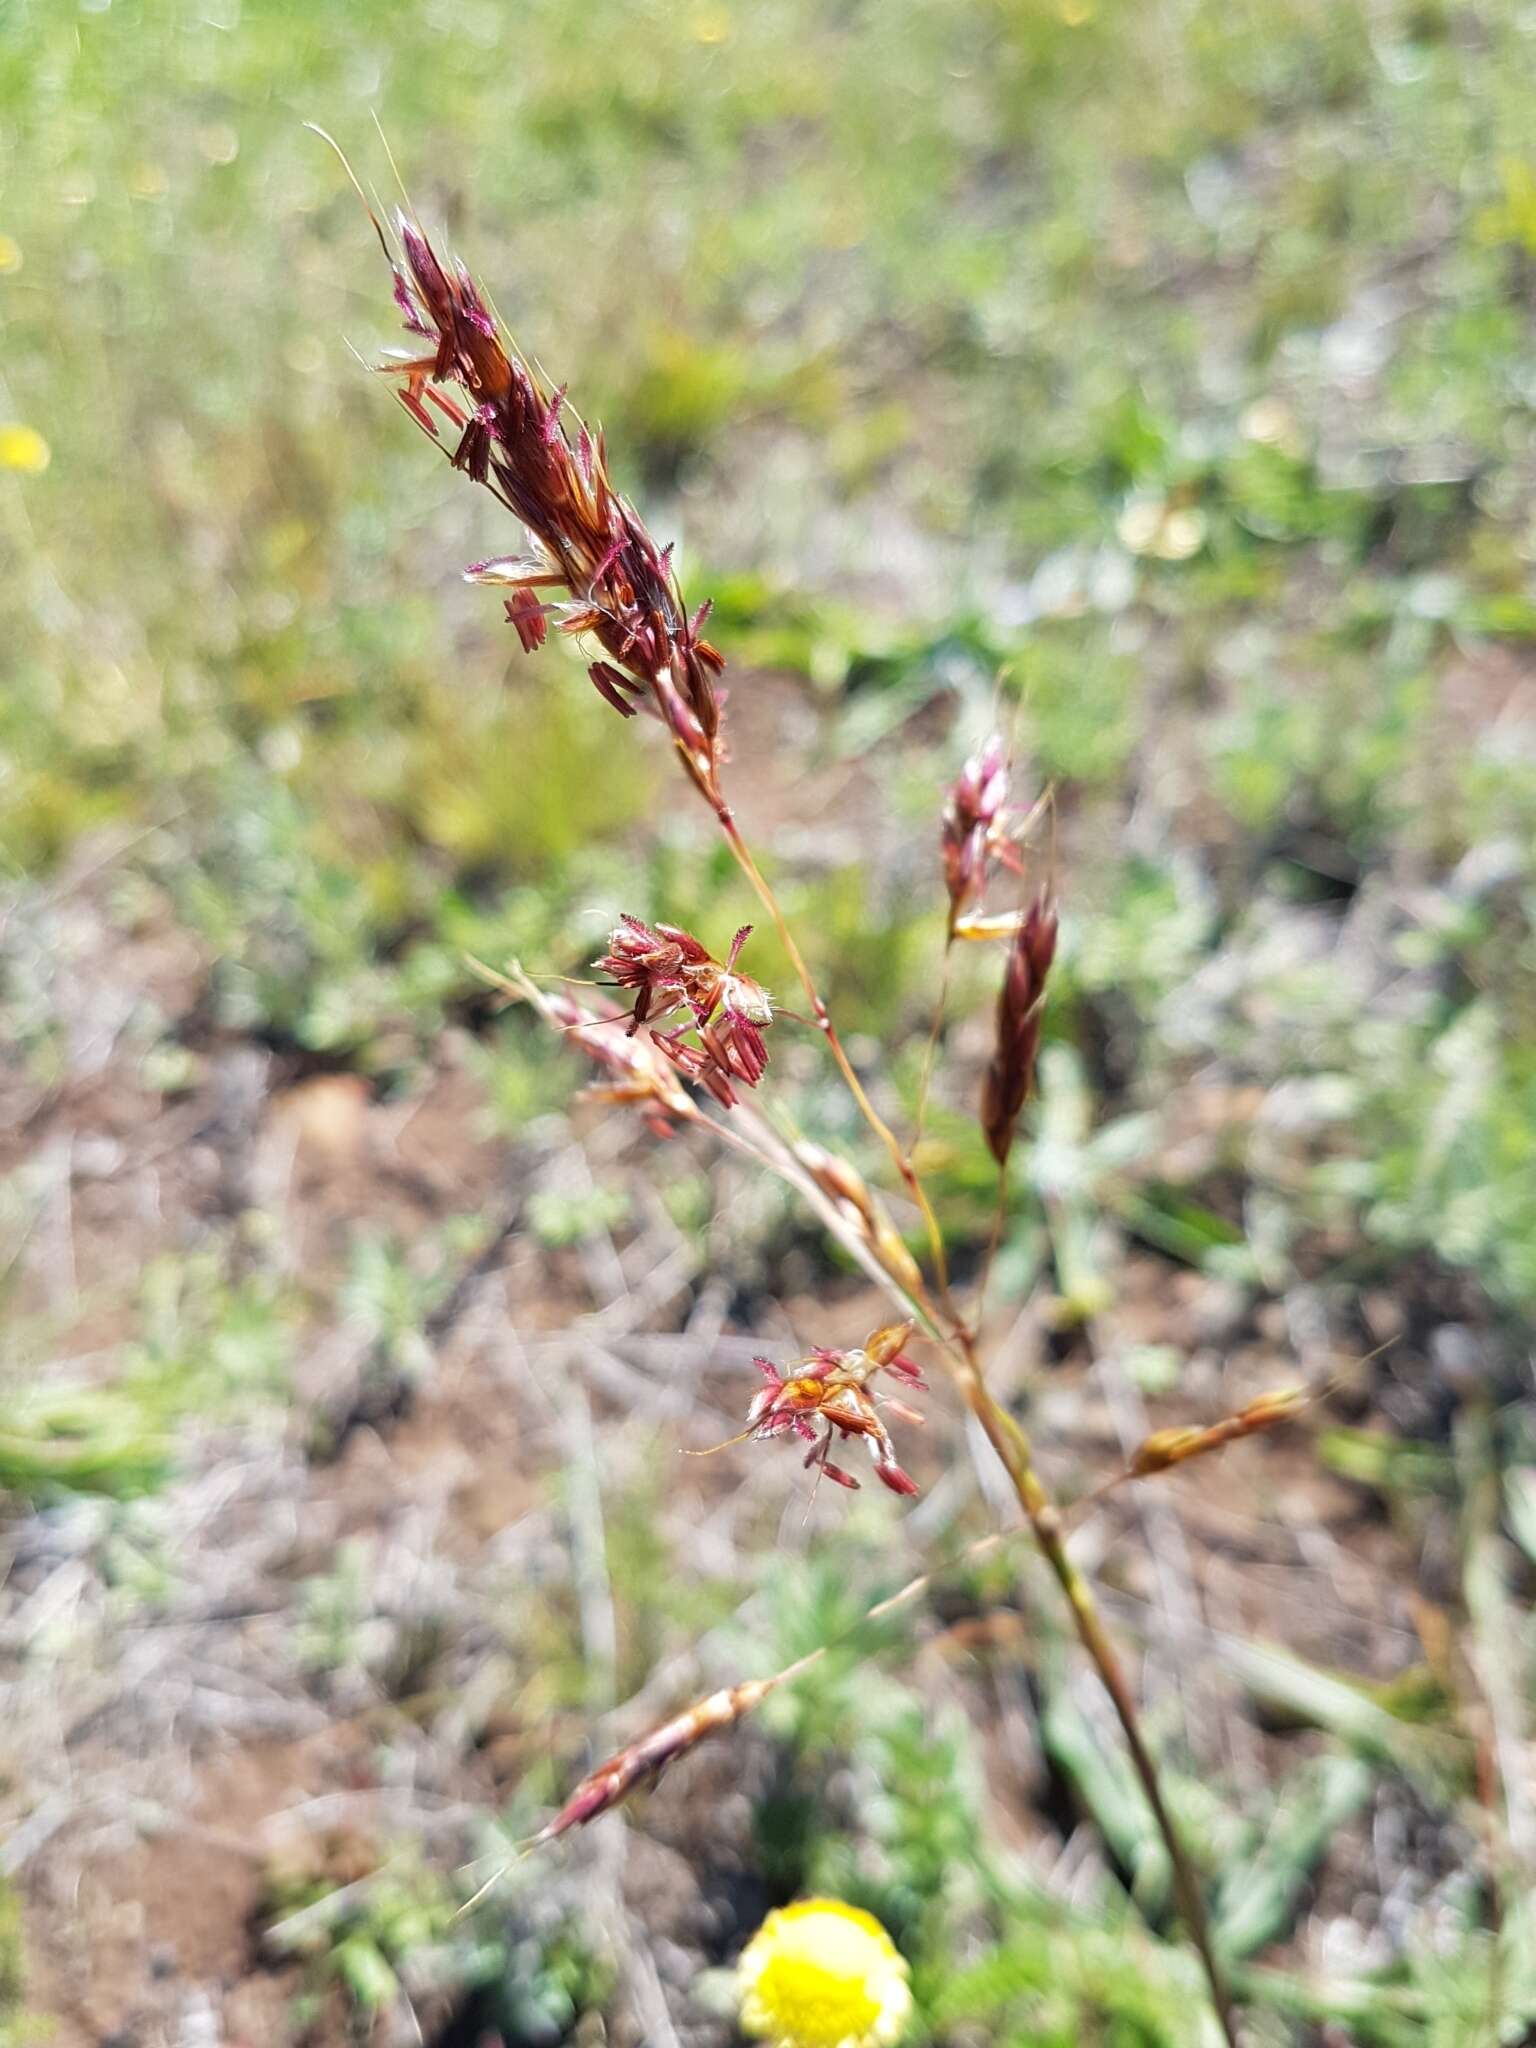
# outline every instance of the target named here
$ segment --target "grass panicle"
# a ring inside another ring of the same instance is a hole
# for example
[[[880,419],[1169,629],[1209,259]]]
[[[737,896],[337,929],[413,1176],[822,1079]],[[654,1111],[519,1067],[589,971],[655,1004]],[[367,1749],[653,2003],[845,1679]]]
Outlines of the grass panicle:
[[[463,471],[492,490],[525,527],[527,553],[475,566],[473,579],[509,587],[508,614],[525,648],[541,643],[549,622],[603,650],[588,670],[603,699],[626,717],[646,708],[667,728],[689,780],[711,807],[728,848],[767,912],[857,1111],[882,1143],[926,1230],[927,1265],[911,1251],[879,1196],[852,1163],[816,1142],[789,1139],[742,1093],[764,1082],[775,999],[737,966],[749,929],[740,930],[722,961],[682,926],[622,918],[597,969],[633,999],[629,1011],[545,993],[517,969],[503,983],[607,1069],[601,1099],[634,1104],[659,1137],[687,1124],[707,1131],[787,1181],[891,1301],[901,1319],[854,1351],[819,1350],[785,1369],[759,1360],[768,1383],[751,1404],[741,1440],[798,1436],[819,1479],[858,1483],[828,1456],[836,1444],[860,1438],[885,1486],[904,1496],[918,1487],[897,1462],[884,1415],[922,1418],[874,1385],[881,1372],[920,1385],[906,1343],[931,1345],[1001,1466],[1113,1706],[1223,2038],[1235,2045],[1237,2025],[1199,1874],[1176,1825],[1135,1697],[1088,1583],[1066,1549],[1067,1517],[1043,1484],[1028,1435],[989,1390],[979,1348],[987,1264],[969,1317],[953,1295],[938,1218],[914,1161],[850,1060],[805,954],[727,799],[717,650],[700,637],[708,607],[687,614],[670,559],[609,481],[604,444],[527,365],[462,267],[443,263],[418,227],[400,217],[395,295],[412,336],[433,346],[388,364],[408,411]],[[1009,1159],[1036,1082],[1043,1009],[1059,936],[1054,888],[1042,883],[1022,909],[988,912],[984,897],[998,867],[1022,878],[1006,744],[994,735],[970,758],[942,801],[939,837],[947,955],[955,940],[1006,942],[1006,957],[978,1110],[981,1132],[999,1171],[999,1228]],[[621,1749],[585,1779],[533,1841],[546,1842],[611,1808],[706,1737],[728,1729],[826,1653],[823,1645],[772,1675],[713,1693]],[[1211,1425],[1154,1431],[1086,1502],[1123,1483],[1144,1480],[1301,1414],[1316,1395],[1286,1387]],[[927,1573],[872,1610],[873,1617],[917,1595]]]

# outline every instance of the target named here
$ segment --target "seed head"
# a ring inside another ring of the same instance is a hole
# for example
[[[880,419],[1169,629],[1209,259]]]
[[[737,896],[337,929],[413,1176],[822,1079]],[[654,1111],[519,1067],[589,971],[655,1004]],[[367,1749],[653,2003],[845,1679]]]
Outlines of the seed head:
[[[941,848],[949,905],[949,933],[954,937],[957,924],[982,896],[992,862],[999,859],[1016,866],[1015,852],[1002,824],[1010,783],[1006,744],[1001,735],[993,734],[969,760],[948,790],[941,820]]]
[[[1285,1387],[1262,1394],[1238,1412],[1205,1427],[1191,1426],[1166,1428],[1149,1435],[1133,1453],[1126,1467],[1126,1476],[1141,1479],[1167,1470],[1175,1465],[1217,1449],[1234,1440],[1264,1431],[1301,1413],[1312,1398],[1304,1387]]]
[[[566,404],[564,386],[552,391],[508,340],[464,266],[442,262],[423,233],[401,214],[395,221],[402,259],[394,263],[394,295],[408,333],[431,347],[402,353],[381,366],[397,381],[403,406],[457,467],[490,490],[525,525],[529,553],[477,563],[466,572],[470,580],[510,587],[506,614],[526,652],[543,645],[551,616],[567,634],[591,634],[608,657],[588,669],[598,693],[623,716],[643,707],[666,725],[696,786],[718,807],[721,697],[715,686],[724,658],[702,635],[708,603],[689,616],[671,562],[671,546],[658,546],[631,505],[612,487],[601,433],[594,435]]]
[[[1012,1146],[1016,1121],[1032,1088],[1040,1038],[1041,1012],[1046,982],[1055,953],[1058,925],[1054,903],[1043,890],[1029,907],[1014,936],[997,1005],[994,1050],[984,1078],[979,1119],[989,1147],[1000,1168],[1005,1165]]]
[[[765,1357],[753,1360],[768,1384],[752,1400],[748,1412],[748,1432],[756,1442],[793,1434],[811,1446],[803,1463],[841,1486],[857,1490],[859,1481],[828,1458],[835,1439],[863,1438],[878,1477],[893,1493],[915,1495],[919,1487],[899,1465],[877,1402],[908,1422],[921,1425],[923,1417],[903,1402],[871,1391],[871,1383],[882,1370],[911,1390],[926,1389],[918,1367],[902,1350],[914,1327],[908,1322],[876,1330],[861,1347],[843,1351],[818,1348],[784,1372]]]
[[[594,965],[618,986],[636,991],[628,1030],[633,1036],[643,1022],[652,1025],[651,1042],[686,1075],[711,1091],[726,1108],[736,1101],[733,1083],[755,1087],[769,1063],[764,1032],[774,1019],[772,999],[759,983],[738,972],[736,963],[752,927],[739,928],[724,963],[718,962],[695,936],[680,927],[662,923],[653,928],[627,913],[610,934],[607,951]],[[670,1032],[657,1031],[655,1025],[681,1010],[689,1020]]]
[[[703,1698],[604,1761],[577,1786],[558,1813],[533,1839],[539,1844],[551,1841],[575,1826],[583,1825],[621,1803],[639,1783],[657,1778],[667,1766],[708,1736],[732,1726],[768,1695],[778,1679],[750,1680]]]

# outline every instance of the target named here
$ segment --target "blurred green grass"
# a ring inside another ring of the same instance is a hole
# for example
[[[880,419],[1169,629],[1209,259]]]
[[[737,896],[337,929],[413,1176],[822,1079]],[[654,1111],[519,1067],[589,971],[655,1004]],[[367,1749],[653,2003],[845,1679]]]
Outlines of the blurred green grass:
[[[54,857],[85,824],[209,786],[245,759],[295,795],[320,842],[341,847],[384,920],[419,904],[417,860],[530,868],[631,814],[639,796],[594,708],[554,711],[555,660],[534,667],[548,756],[500,753],[491,680],[508,662],[481,600],[453,589],[454,548],[495,523],[430,462],[342,345],[370,350],[391,325],[371,240],[332,158],[300,123],[322,119],[387,186],[377,111],[425,215],[445,219],[531,347],[570,373],[629,476],[682,531],[693,584],[755,572],[757,622],[782,651],[789,617],[830,613],[820,672],[841,683],[872,631],[795,547],[823,510],[837,528],[832,567],[879,570],[882,521],[912,519],[934,547],[920,578],[883,598],[939,623],[984,600],[1000,654],[1018,659],[1047,770],[1112,782],[1144,733],[1131,611],[1198,667],[1224,624],[1253,609],[1265,620],[1211,771],[1241,825],[1260,826],[1299,775],[1329,779],[1340,709],[1309,684],[1338,672],[1345,733],[1391,727],[1326,798],[1353,825],[1405,720],[1391,710],[1443,625],[1526,628],[1519,515],[1530,358],[1522,313],[1529,43],[1518,10],[1474,10],[1482,42],[1468,50],[1459,9],[1165,8],[974,4],[564,7],[12,5],[0,58],[0,203],[13,260],[0,284],[8,412],[48,441],[49,470],[7,479],[8,850],[23,872]],[[1362,381],[1353,342],[1372,388],[1344,427],[1324,415]],[[1053,549],[1059,590],[1017,587]],[[1350,310],[1410,273],[1404,305]]]

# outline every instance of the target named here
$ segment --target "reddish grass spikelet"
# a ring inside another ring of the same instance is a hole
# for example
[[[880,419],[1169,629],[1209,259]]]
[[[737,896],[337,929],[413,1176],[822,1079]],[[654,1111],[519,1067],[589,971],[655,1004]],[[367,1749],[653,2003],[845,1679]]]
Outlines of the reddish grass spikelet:
[[[654,1004],[658,1018],[672,1012],[690,999],[693,977],[714,964],[708,951],[698,939],[680,927],[660,924],[654,931],[641,920],[625,912],[609,936],[608,950],[594,965],[618,987],[636,991],[630,1026],[632,1035],[651,1015]]]
[[[629,1027],[632,1035],[643,1022],[651,1025],[653,1041],[686,1075],[706,1087],[728,1108],[736,1100],[732,1083],[755,1087],[769,1063],[764,1032],[774,1019],[772,999],[756,981],[737,971],[737,961],[752,927],[737,930],[724,963],[718,962],[695,936],[680,927],[659,923],[654,929],[627,913],[610,934],[608,950],[594,965],[619,987],[636,991]],[[669,1032],[656,1031],[657,1022],[684,1010],[690,1021]]]
[[[1018,870],[1018,855],[1003,826],[1010,784],[1006,742],[995,732],[967,762],[947,792],[941,820],[941,852],[949,905],[949,935],[953,939],[963,918],[981,899],[992,863],[999,862]]]
[[[1000,1169],[1005,1166],[1012,1146],[1017,1119],[1031,1091],[1039,1045],[1044,991],[1057,944],[1058,922],[1053,900],[1043,889],[1034,899],[1014,935],[997,1004],[994,1050],[984,1078],[979,1118],[987,1143]]]
[[[680,1081],[674,1064],[663,1056],[653,1039],[635,1037],[625,1011],[609,1003],[595,1010],[564,991],[546,992],[515,969],[512,979],[497,983],[515,996],[532,1004],[550,1025],[595,1060],[611,1077],[607,1082],[582,1090],[578,1100],[633,1105],[639,1108],[650,1131],[660,1139],[674,1136],[678,1123],[694,1117],[694,1105]]]
[[[817,1347],[786,1374],[765,1357],[754,1360],[768,1383],[749,1405],[747,1435],[757,1442],[792,1434],[811,1445],[803,1463],[841,1486],[856,1490],[860,1482],[829,1459],[837,1438],[863,1438],[877,1476],[893,1492],[906,1496],[917,1494],[918,1486],[899,1464],[877,1402],[908,1423],[921,1424],[924,1417],[901,1400],[871,1392],[871,1383],[882,1370],[912,1390],[926,1388],[917,1366],[902,1350],[914,1327],[909,1321],[875,1330],[860,1347],[841,1352]]]
[[[625,718],[637,716],[638,705],[631,699],[644,697],[643,686],[607,662],[598,660],[589,665],[589,677],[600,696]]]
[[[586,1824],[621,1803],[642,1782],[655,1778],[671,1763],[709,1735],[730,1727],[755,1708],[783,1677],[782,1673],[770,1679],[749,1681],[711,1694],[612,1755],[581,1781],[553,1819],[533,1837],[532,1846],[542,1845],[559,1837],[573,1827]]]
[[[707,605],[689,615],[672,565],[670,544],[661,548],[609,478],[603,445],[567,407],[564,386],[550,390],[502,332],[467,270],[441,262],[425,235],[402,214],[395,221],[403,260],[394,264],[394,295],[410,336],[433,343],[429,352],[406,352],[381,366],[395,378],[404,407],[458,468],[486,487],[525,525],[532,559],[476,564],[471,579],[513,584],[506,612],[526,652],[543,645],[551,615],[566,634],[591,634],[610,659],[590,672],[604,699],[626,715],[644,707],[667,726],[693,782],[720,811],[720,695],[714,686],[725,661],[702,634]],[[545,603],[530,594],[541,587],[563,595]]]

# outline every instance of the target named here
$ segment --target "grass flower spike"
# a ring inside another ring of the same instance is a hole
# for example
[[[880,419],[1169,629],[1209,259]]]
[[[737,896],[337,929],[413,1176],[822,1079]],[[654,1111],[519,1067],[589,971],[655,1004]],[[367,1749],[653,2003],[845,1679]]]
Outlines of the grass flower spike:
[[[785,1375],[766,1357],[754,1361],[768,1382],[749,1408],[749,1436],[760,1441],[792,1433],[812,1445],[803,1462],[840,1485],[857,1491],[859,1481],[828,1459],[837,1437],[863,1438],[878,1478],[890,1491],[907,1496],[918,1493],[917,1483],[897,1463],[891,1439],[876,1404],[878,1400],[904,1421],[921,1424],[923,1418],[903,1401],[870,1393],[870,1382],[883,1370],[911,1389],[925,1390],[925,1383],[902,1349],[914,1326],[907,1322],[874,1331],[863,1346],[841,1352],[819,1348]],[[818,1426],[825,1424],[825,1436],[818,1435]]]
[[[589,677],[606,702],[627,718],[644,708],[666,725],[693,783],[719,809],[720,697],[714,685],[724,660],[701,634],[709,605],[688,616],[672,566],[670,546],[660,548],[609,479],[604,444],[566,406],[564,387],[550,390],[502,331],[482,294],[462,265],[442,263],[421,230],[402,214],[396,222],[402,260],[393,261],[396,303],[417,346],[381,366],[397,381],[402,404],[459,469],[490,490],[525,526],[529,553],[476,563],[466,572],[471,580],[505,588],[507,617],[528,653],[544,643],[551,617],[565,633],[593,639],[610,659],[591,662]]]
[[[1041,1030],[1041,1014],[1046,982],[1055,954],[1058,924],[1055,908],[1048,895],[1042,892],[1031,905],[1015,933],[997,1005],[994,1051],[983,1082],[980,1119],[987,1143],[1000,1168],[1006,1165],[1019,1115],[1032,1088]]]
[[[879,1922],[864,1911],[831,1899],[810,1899],[771,1913],[743,1952],[738,1967],[742,2028],[775,2048],[890,2048],[903,2034],[912,2006],[907,1964]]]
[[[941,823],[941,847],[944,875],[949,901],[949,934],[956,937],[958,924],[982,897],[992,862],[1000,859],[1016,869],[1019,861],[1002,825],[1011,782],[1006,747],[1002,735],[992,734],[977,753],[966,761],[959,776],[947,792]]]
[[[684,1074],[709,1089],[726,1108],[734,1104],[733,1080],[751,1088],[760,1081],[769,1061],[763,1033],[774,1017],[773,1002],[761,985],[736,971],[736,962],[752,927],[738,929],[724,963],[716,962],[698,939],[681,928],[660,923],[654,930],[635,917],[625,915],[610,935],[608,951],[595,965],[619,987],[637,991],[629,1028],[632,1036],[642,1023],[651,1023],[653,1041]],[[689,1012],[692,1021],[667,1034],[654,1030],[656,1022],[681,1010]],[[698,1042],[691,1045],[683,1035],[691,1029]]]

